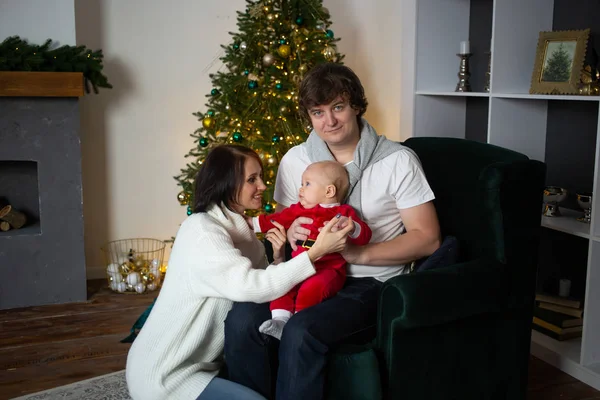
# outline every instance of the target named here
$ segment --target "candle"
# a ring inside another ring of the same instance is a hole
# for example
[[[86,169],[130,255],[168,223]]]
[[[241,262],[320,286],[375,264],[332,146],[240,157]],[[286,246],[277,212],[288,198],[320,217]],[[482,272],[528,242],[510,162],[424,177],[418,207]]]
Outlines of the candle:
[[[466,54],[470,53],[470,46],[469,41],[461,41],[460,44],[460,54]]]

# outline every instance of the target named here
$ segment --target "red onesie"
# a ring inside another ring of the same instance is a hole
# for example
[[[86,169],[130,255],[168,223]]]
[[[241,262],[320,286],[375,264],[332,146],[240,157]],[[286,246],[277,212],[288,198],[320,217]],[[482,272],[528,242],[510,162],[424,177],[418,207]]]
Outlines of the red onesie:
[[[293,313],[317,304],[334,295],[343,287],[346,276],[346,262],[340,253],[331,253],[314,262],[316,274],[302,282],[285,295],[271,302],[270,309],[284,309]],[[318,229],[322,227],[339,213],[343,216],[351,217],[353,221],[360,225],[360,232],[357,238],[348,238],[353,245],[364,245],[370,242],[372,233],[367,224],[360,220],[352,207],[348,205],[338,205],[331,207],[323,207],[319,205],[309,209],[303,207],[299,202],[280,212],[269,215],[259,215],[258,220],[261,231],[265,232],[274,227],[270,220],[274,220],[288,229],[297,217],[308,217],[313,219],[313,224],[302,226],[310,230],[309,239],[316,240],[319,233]],[[293,257],[308,250],[309,247],[298,246],[296,250],[291,253]]]

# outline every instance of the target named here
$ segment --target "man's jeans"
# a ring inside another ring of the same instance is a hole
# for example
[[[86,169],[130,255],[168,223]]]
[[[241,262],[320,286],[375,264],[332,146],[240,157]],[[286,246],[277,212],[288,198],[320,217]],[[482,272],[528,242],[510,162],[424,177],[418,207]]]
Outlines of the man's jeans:
[[[271,318],[269,304],[235,303],[225,322],[225,358],[230,380],[251,388],[269,399],[273,398],[274,389],[278,400],[318,400],[323,398],[324,390],[324,377],[328,350],[337,344],[361,337],[363,343],[365,334],[372,338],[375,331],[378,297],[382,283],[372,278],[348,278],[343,289],[332,298],[295,314],[286,325],[280,342],[272,337],[261,334],[258,329],[262,322]]]

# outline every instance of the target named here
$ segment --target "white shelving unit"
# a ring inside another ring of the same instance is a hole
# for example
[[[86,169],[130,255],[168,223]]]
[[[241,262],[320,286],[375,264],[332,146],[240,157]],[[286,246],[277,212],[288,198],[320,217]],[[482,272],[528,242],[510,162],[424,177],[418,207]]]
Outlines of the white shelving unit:
[[[545,161],[549,102],[557,101],[597,103],[596,114],[600,105],[600,97],[572,96],[530,95],[529,90],[539,32],[553,30],[554,0],[414,0],[416,4],[416,21],[414,33],[414,79],[412,124],[414,136],[466,137],[468,103],[474,101],[487,109],[487,130],[481,140],[524,153],[533,159]],[[584,306],[584,326],[582,338],[560,342],[536,331],[532,332],[531,353],[600,391],[600,212],[600,195],[593,197],[591,225],[575,220],[581,213],[561,208],[563,216],[555,218],[542,217],[542,226],[589,240]],[[487,49],[477,48],[480,53],[491,51],[491,79],[489,92],[454,93],[457,80],[459,42],[469,40],[470,14],[474,4],[480,11],[482,4],[491,7],[491,43]],[[596,126],[593,194],[600,192],[600,127]]]

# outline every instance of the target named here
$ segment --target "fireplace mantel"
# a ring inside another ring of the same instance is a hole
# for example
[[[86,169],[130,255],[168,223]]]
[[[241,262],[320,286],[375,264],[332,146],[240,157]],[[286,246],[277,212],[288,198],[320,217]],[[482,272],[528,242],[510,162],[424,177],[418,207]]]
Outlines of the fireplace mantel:
[[[82,97],[84,94],[84,85],[83,74],[80,72],[33,72],[11,71],[0,71],[0,97]]]

